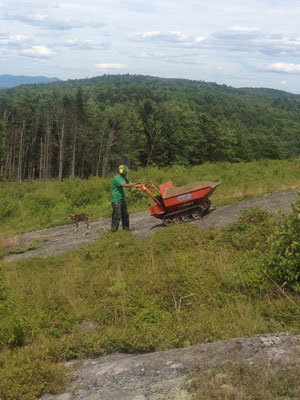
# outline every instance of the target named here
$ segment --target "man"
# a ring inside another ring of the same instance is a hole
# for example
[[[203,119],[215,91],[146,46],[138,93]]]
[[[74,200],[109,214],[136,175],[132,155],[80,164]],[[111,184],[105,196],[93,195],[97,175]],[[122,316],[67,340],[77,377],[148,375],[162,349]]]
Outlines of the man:
[[[120,165],[118,169],[118,175],[115,176],[113,180],[112,195],[112,200],[111,198],[113,213],[112,211],[111,231],[116,232],[119,227],[120,220],[122,220],[122,226],[123,230],[132,231],[135,229],[129,226],[129,215],[128,213],[125,199],[126,195],[126,188],[130,188],[133,187],[137,188],[141,187],[140,180],[134,183],[131,183],[126,176],[129,171],[128,167],[125,165]]]

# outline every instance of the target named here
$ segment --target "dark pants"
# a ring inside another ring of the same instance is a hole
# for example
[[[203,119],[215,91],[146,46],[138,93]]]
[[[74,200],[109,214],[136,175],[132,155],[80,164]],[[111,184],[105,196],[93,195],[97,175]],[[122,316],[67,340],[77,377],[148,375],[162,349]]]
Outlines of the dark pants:
[[[129,229],[129,216],[125,200],[121,200],[117,202],[112,202],[112,207],[113,211],[112,214],[111,229],[112,231],[116,231],[118,230],[120,221],[122,220],[122,228],[125,229]]]

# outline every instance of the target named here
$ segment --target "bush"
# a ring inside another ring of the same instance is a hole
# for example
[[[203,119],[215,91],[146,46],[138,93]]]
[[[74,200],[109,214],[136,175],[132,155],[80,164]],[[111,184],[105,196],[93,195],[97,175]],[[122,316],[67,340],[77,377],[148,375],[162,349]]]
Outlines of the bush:
[[[64,201],[64,198],[55,191],[50,192],[49,190],[44,193],[30,193],[26,195],[26,200],[28,207],[29,211],[32,216],[48,214],[51,213],[52,209],[59,204]]]
[[[296,292],[300,293],[300,215],[300,201],[299,201],[292,205],[292,213],[284,220],[283,224],[278,226],[268,240],[268,247],[264,264],[267,272],[278,284],[287,286]]]
[[[1,221],[3,221],[10,218],[18,213],[18,207],[19,209],[17,202],[11,201],[9,202],[1,202],[0,205],[0,217]]]
[[[67,379],[64,377],[65,369],[63,365],[55,365],[49,361],[49,357],[45,356],[43,352],[36,354],[25,352],[10,352],[4,356],[0,355],[0,398],[4,400],[31,400],[39,398],[44,392],[53,393],[61,391]],[[22,370],[20,370],[20,365],[22,365]]]

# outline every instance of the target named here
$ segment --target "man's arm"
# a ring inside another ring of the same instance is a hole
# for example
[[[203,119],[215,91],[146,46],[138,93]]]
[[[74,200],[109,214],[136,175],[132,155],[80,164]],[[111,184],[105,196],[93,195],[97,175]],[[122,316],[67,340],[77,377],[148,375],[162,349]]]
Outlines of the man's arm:
[[[125,183],[121,184],[121,186],[126,188],[127,187],[134,187],[138,188],[142,187],[142,184],[140,184],[141,180],[140,178],[137,182],[131,183],[132,182],[128,183]]]
[[[126,188],[133,187],[139,188],[142,187],[142,183],[141,185],[138,181],[134,183],[125,183],[121,184],[121,186]]]

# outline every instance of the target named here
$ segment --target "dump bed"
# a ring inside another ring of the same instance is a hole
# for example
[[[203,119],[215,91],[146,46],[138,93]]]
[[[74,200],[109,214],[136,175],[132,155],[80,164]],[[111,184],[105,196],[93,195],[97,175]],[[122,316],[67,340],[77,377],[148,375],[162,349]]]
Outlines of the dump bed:
[[[200,181],[191,183],[184,186],[177,187],[173,187],[172,181],[169,181],[159,186],[159,190],[161,194],[164,203],[166,207],[181,204],[185,202],[192,202],[198,200],[204,199],[211,195],[214,190],[222,181]]]
[[[177,196],[191,192],[196,191],[207,188],[214,188],[220,184],[220,181],[210,182],[212,181],[197,181],[199,182],[194,182],[186,185],[184,186],[176,187],[170,186],[168,185],[162,192],[161,188],[166,184],[159,186],[163,199],[166,199],[172,197]],[[173,183],[170,181],[166,183]]]

